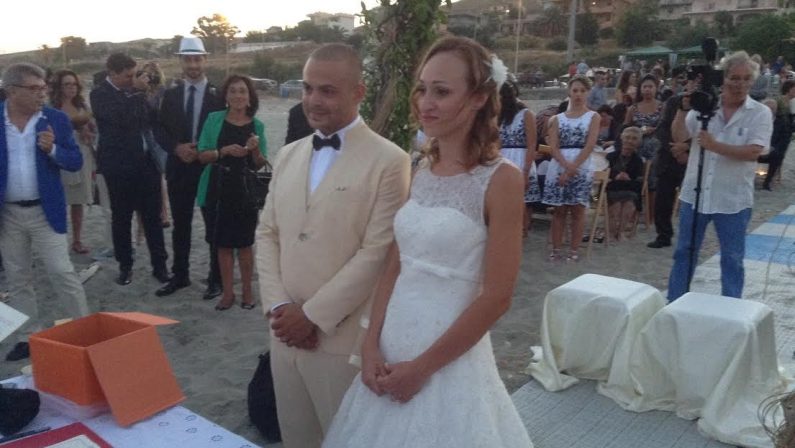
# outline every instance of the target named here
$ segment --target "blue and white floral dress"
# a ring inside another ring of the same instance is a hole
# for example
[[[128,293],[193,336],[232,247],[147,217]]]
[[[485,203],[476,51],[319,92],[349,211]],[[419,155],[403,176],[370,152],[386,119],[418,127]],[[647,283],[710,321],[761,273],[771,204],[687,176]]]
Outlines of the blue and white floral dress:
[[[542,202],[550,206],[571,205],[589,205],[593,176],[593,169],[590,156],[580,165],[576,174],[563,185],[558,185],[558,177],[566,170],[553,158],[550,162],[545,180]],[[597,113],[593,111],[589,111],[576,118],[568,118],[564,112],[557,115],[560,151],[563,157],[570,162],[576,159],[585,146],[591,121]]]
[[[500,138],[502,147],[501,152],[503,157],[509,160],[524,172],[524,168],[527,149],[527,143],[525,129],[525,118],[527,109],[522,109],[517,112],[512,121],[509,125],[500,124]],[[535,162],[530,166],[528,187],[525,193],[525,203],[541,202],[541,194],[537,176]]]

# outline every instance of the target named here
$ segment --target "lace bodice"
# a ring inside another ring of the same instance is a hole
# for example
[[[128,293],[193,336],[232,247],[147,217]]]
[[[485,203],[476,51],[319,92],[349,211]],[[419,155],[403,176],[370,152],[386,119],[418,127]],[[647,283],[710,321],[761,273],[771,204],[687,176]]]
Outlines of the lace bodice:
[[[451,176],[438,176],[432,173],[428,166],[421,166],[415,175],[412,185],[410,199],[398,213],[395,220],[395,236],[401,255],[402,262],[444,277],[475,281],[480,280],[487,231],[484,219],[484,198],[491,177],[501,163],[509,163],[501,158],[490,165],[480,165],[469,172]]]

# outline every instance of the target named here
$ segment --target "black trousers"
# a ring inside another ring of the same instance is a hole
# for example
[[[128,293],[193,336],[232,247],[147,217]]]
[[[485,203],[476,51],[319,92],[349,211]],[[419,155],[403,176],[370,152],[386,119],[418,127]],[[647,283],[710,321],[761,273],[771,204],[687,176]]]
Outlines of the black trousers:
[[[759,157],[758,160],[759,163],[768,163],[768,169],[763,185],[767,186],[769,187],[771,182],[773,178],[780,168],[783,163],[785,151],[772,150],[767,154]]]
[[[164,235],[160,215],[162,202],[160,175],[153,163],[147,163],[143,168],[124,172],[104,172],[111,204],[112,222],[112,235],[115,257],[119,264],[121,269],[129,269],[133,266],[132,249],[132,237],[131,233],[133,212],[137,211],[140,215],[142,220],[147,244],[150,254],[150,260],[153,270],[165,270],[167,257],[164,241]]]
[[[677,198],[676,188],[681,186],[686,166],[684,165],[678,165],[675,167],[670,167],[664,171],[657,174],[657,180],[654,213],[655,226],[658,240],[670,241],[673,235],[672,217],[674,204]]]
[[[173,256],[172,272],[177,279],[189,279],[189,259],[192,237],[192,226],[198,182],[197,176],[194,183],[191,179],[178,179],[170,180],[168,184],[168,191],[173,224],[172,238]],[[214,245],[210,245],[210,271],[208,275],[208,283],[221,284],[220,273],[217,258],[217,250]],[[205,218],[205,226],[208,224]]]

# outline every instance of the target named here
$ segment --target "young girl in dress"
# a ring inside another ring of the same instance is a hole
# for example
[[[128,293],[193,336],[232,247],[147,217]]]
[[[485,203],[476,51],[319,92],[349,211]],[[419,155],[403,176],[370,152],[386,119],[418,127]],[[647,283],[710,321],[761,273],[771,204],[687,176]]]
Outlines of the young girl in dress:
[[[568,110],[553,117],[549,123],[548,142],[551,149],[553,158],[548,168],[544,186],[542,203],[555,207],[550,231],[553,248],[549,256],[550,261],[554,261],[562,258],[561,248],[566,217],[571,214],[570,248],[567,257],[567,261],[575,261],[579,259],[578,251],[583,235],[585,219],[585,211],[589,204],[593,175],[590,156],[599,134],[600,116],[587,108],[586,100],[591,81],[585,76],[575,76],[571,81],[568,88],[569,100]]]
[[[412,97],[412,109],[429,141],[426,157],[415,171],[409,200],[397,213],[394,226],[396,242],[392,246],[375,293],[367,334],[362,349],[362,373],[354,379],[324,441],[324,447],[434,448],[449,447],[529,448],[533,446],[497,371],[488,330],[509,307],[520,261],[523,199],[525,180],[521,172],[512,164],[501,158],[497,118],[499,110],[498,88],[506,75],[503,64],[477,43],[467,38],[449,37],[436,42],[423,61]]]

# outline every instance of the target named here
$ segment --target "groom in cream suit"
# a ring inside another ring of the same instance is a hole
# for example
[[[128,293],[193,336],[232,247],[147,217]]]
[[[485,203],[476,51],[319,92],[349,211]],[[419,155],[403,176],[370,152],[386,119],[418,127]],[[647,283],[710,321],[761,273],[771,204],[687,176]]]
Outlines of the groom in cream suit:
[[[285,448],[308,448],[319,447],[337,409],[358,368],[350,364],[350,356],[356,351],[361,319],[393,237],[393,217],[408,195],[410,169],[409,156],[398,147],[370,130],[357,113],[365,92],[361,76],[362,64],[354,49],[343,44],[330,44],[313,51],[303,70],[303,108],[315,134],[281,148],[274,164],[274,175],[257,234],[257,262],[261,296],[271,328],[271,361],[282,437]]]

